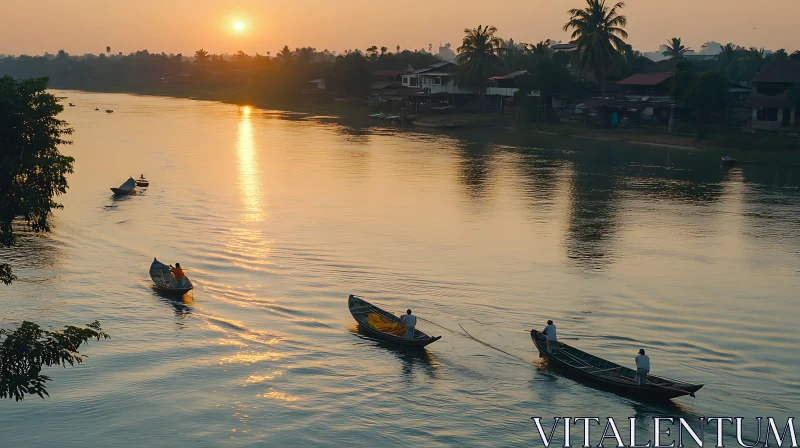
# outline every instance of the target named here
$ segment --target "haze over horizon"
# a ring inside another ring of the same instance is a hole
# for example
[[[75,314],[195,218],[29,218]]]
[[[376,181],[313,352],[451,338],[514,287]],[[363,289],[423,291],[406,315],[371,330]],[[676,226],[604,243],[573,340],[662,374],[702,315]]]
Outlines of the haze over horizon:
[[[114,53],[142,50],[190,55],[200,47],[212,53],[231,53],[242,50],[248,53],[274,54],[285,44],[291,48],[307,46],[339,52],[348,49],[364,49],[373,45],[414,50],[449,43],[455,48],[460,44],[464,28],[485,25],[496,25],[500,37],[531,43],[549,39],[568,41],[569,35],[561,30],[567,19],[567,9],[584,7],[585,0],[566,0],[558,2],[497,0],[488,7],[474,0],[443,0],[437,3],[410,0],[401,6],[358,0],[336,2],[305,0],[283,3],[273,0],[244,0],[223,4],[209,0],[140,0],[136,2],[113,4],[98,0],[78,0],[68,3],[61,0],[7,0],[7,4],[0,16],[0,54],[42,54],[63,49],[71,54],[102,53],[108,45]],[[721,0],[656,2],[652,0],[629,0],[623,12],[628,18],[629,44],[641,51],[654,51],[670,37],[681,37],[686,45],[697,51],[704,42],[735,43],[746,47],[785,48],[790,52],[800,48],[795,28],[800,6],[798,0]]]

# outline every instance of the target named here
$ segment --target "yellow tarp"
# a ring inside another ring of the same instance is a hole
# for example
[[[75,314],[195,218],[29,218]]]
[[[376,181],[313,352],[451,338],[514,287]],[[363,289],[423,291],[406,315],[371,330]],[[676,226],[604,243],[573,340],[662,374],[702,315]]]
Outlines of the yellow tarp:
[[[376,313],[368,313],[368,324],[375,329],[382,332],[398,336],[405,336],[407,329],[405,325],[398,323],[393,323]]]

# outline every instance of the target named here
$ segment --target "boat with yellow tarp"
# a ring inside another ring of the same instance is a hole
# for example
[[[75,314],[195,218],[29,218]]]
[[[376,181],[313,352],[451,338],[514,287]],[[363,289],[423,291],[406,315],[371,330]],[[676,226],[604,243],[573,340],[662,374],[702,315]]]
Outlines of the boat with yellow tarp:
[[[421,348],[438,340],[442,336],[433,337],[416,328],[413,339],[406,339],[406,327],[397,316],[378,307],[354,295],[349,295],[348,305],[350,312],[359,325],[359,331],[375,339],[409,347]]]

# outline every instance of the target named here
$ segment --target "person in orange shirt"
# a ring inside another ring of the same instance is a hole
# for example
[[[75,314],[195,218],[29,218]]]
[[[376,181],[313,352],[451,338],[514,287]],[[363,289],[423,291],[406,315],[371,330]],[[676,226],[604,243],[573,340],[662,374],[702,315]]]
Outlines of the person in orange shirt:
[[[184,282],[185,275],[181,267],[180,263],[176,263],[175,268],[170,264],[170,271],[176,281],[178,287],[182,287]]]

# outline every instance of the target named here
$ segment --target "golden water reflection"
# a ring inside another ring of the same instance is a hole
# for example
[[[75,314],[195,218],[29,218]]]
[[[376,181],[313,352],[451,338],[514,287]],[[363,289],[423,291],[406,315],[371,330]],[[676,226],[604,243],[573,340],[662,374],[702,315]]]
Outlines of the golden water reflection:
[[[244,207],[243,222],[257,222],[263,220],[262,188],[252,123],[250,118],[251,110],[250,106],[245,106],[240,109],[241,115],[238,126],[236,149],[239,176],[238,183]]]
[[[266,393],[260,396],[263,398],[271,399],[280,400],[288,402],[293,402],[299,400],[299,397],[289,395],[285,393],[272,390],[272,391]]]
[[[284,371],[276,371],[271,374],[263,375],[259,375],[255,374],[251,375],[247,378],[246,383],[258,383],[274,379],[278,376],[282,375]]]

